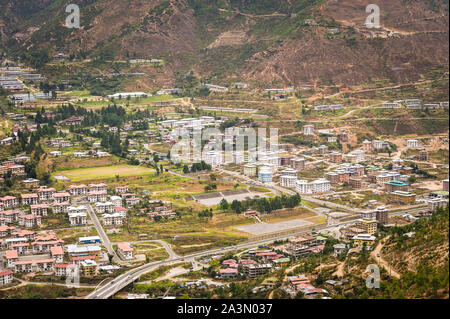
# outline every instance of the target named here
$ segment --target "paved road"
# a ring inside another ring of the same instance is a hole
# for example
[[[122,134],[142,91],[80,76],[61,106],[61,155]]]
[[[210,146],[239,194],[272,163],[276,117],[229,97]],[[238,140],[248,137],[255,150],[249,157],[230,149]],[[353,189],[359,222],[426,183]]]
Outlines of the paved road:
[[[109,254],[113,256],[113,260],[120,265],[121,261],[120,259],[113,248],[111,243],[100,222],[97,216],[93,210],[90,204],[86,204],[87,209],[91,219],[92,220],[97,231],[100,237],[103,244],[106,248]]]
[[[97,289],[86,297],[88,299],[105,299],[109,298],[122,289],[137,280],[142,275],[160,266],[172,264],[183,261],[191,261],[195,258],[203,257],[216,254],[222,254],[226,252],[230,252],[261,245],[271,243],[277,240],[284,240],[300,234],[312,232],[311,230],[299,231],[301,232],[271,238],[253,242],[244,243],[233,246],[226,247],[218,249],[214,249],[195,253],[181,257],[170,258],[163,261],[154,262],[146,264],[131,270],[117,277],[101,287]],[[345,221],[345,222],[328,226],[317,227],[315,231],[336,228],[334,227],[349,225],[355,222],[359,217],[359,215],[354,217],[354,220]],[[401,215],[407,212],[400,212],[392,213],[391,216]]]

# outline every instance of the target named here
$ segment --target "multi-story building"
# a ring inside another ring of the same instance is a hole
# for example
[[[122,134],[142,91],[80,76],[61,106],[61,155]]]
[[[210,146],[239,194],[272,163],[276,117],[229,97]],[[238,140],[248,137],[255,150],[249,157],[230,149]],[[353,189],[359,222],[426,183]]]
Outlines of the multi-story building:
[[[39,200],[42,201],[48,201],[53,200],[53,195],[56,191],[56,189],[55,188],[51,188],[41,187],[38,191]]]
[[[4,286],[9,284],[12,283],[13,279],[13,274],[11,270],[3,270],[5,271],[0,271],[0,286]]]
[[[296,189],[298,193],[303,194],[311,194],[328,192],[331,188],[331,182],[326,179],[318,179],[311,182],[307,182],[306,180],[298,180],[296,183]]]
[[[413,205],[416,201],[416,194],[408,192],[400,191],[395,191],[388,194],[388,200],[395,203],[406,204]]]
[[[291,176],[281,176],[280,179],[280,185],[284,187],[293,188],[297,187],[296,186],[297,177]]]
[[[87,214],[83,212],[72,212],[74,213],[69,212],[68,214],[69,220],[70,225],[74,226],[77,225],[86,225],[87,223]]]
[[[73,196],[77,196],[86,195],[88,192],[88,188],[86,185],[82,184],[80,185],[70,185],[69,188],[69,193]]]
[[[39,200],[38,194],[21,194],[22,204],[27,206],[32,205],[38,204],[38,200]]]
[[[306,125],[303,127],[304,131],[304,135],[314,135],[314,126],[312,125]]]
[[[427,150],[423,149],[419,151],[418,160],[421,161],[428,161],[429,159],[429,155]]]
[[[19,204],[19,200],[17,197],[13,196],[12,196],[6,195],[8,196],[0,197],[0,201],[3,205],[4,208],[10,208],[17,207]]]
[[[406,142],[406,146],[409,148],[415,148],[419,147],[419,141],[416,139],[408,139]]]
[[[378,220],[368,219],[363,219],[359,221],[358,220],[357,227],[358,227],[364,230],[366,234],[372,235],[376,233],[377,231]]]
[[[30,205],[30,210],[32,215],[36,216],[40,216],[44,217],[48,215],[48,210],[49,206],[46,204],[37,204],[35,205]]]
[[[427,202],[429,211],[434,212],[436,209],[441,208],[445,208],[448,204],[448,200],[445,200],[447,199],[436,197],[438,198],[433,198],[428,200]]]
[[[27,215],[23,215],[19,217],[19,225],[28,228],[32,228],[39,227],[42,223],[42,216],[38,215],[29,214]]]
[[[363,146],[363,150],[366,152],[371,152],[373,150],[373,146],[371,141],[365,140],[362,142]]]
[[[446,179],[442,181],[442,185],[443,185],[442,187],[444,191],[449,191],[449,179]]]
[[[106,226],[119,226],[123,224],[123,220],[124,218],[122,214],[118,213],[114,213],[112,214],[103,214],[102,217],[103,224]]]
[[[68,245],[67,248],[68,255],[71,260],[72,260],[76,257],[93,257],[94,261],[98,259],[102,248],[96,245],[86,245],[82,246],[72,245]]]
[[[70,200],[70,196],[71,196],[69,192],[58,192],[53,194],[53,199],[54,197],[55,202],[60,203],[65,202],[69,202]]]
[[[93,277],[97,275],[98,270],[98,266],[95,260],[92,260],[88,259],[80,262],[81,274],[85,277]]]
[[[385,185],[385,192],[389,193],[397,190],[407,192],[409,188],[409,185],[402,182],[392,180],[392,181],[387,182],[383,185]]]
[[[266,263],[268,264],[246,264],[242,266],[242,273],[250,278],[254,278],[267,273],[271,271],[272,269],[272,264]]]
[[[261,183],[271,183],[272,181],[273,175],[272,168],[271,168],[267,166],[263,166],[259,168],[258,174],[258,178]]]
[[[330,153],[330,162],[339,164],[342,163],[343,157],[342,153],[337,152],[334,152]]]
[[[244,175],[252,177],[252,176],[256,176],[257,168],[258,167],[254,164],[249,164],[251,163],[244,165],[243,166],[243,171]]]
[[[359,234],[357,235],[356,235],[352,238],[354,246],[360,248],[362,248],[364,245],[368,248],[372,247],[374,244],[376,239],[375,236],[368,234]]]
[[[133,249],[130,245],[129,243],[119,243],[117,246],[117,251],[119,255],[120,256],[125,260],[129,260],[133,259]]]
[[[376,215],[376,219],[380,224],[384,225],[388,224],[388,212],[386,208],[387,207],[382,206],[378,206],[375,211]]]
[[[296,170],[298,171],[305,170],[306,166],[305,159],[303,158],[293,158],[291,161],[291,167]]]

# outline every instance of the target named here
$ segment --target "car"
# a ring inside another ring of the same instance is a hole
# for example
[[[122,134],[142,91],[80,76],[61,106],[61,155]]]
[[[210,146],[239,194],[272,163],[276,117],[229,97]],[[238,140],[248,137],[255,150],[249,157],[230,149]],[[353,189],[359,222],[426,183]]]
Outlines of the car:
[[[377,257],[380,257],[380,254],[378,252]]]

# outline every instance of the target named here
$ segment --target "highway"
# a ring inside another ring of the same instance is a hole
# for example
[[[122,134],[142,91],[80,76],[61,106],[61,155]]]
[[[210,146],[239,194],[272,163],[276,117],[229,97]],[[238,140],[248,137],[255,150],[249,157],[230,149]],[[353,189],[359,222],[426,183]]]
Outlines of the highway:
[[[275,237],[259,241],[243,243],[238,245],[204,251],[195,253],[181,257],[175,257],[167,259],[163,261],[148,263],[133,269],[115,278],[115,279],[100,287],[87,296],[86,299],[105,299],[109,298],[128,285],[139,279],[140,276],[158,267],[184,261],[191,261],[195,258],[203,257],[216,254],[222,254],[224,253],[271,243],[277,240],[284,240],[292,237],[298,235],[311,232],[311,230],[304,230],[297,233]],[[316,231],[329,229],[352,224],[361,217],[355,214],[354,219],[328,226],[320,226],[315,229]],[[404,214],[410,212],[418,211],[419,209],[397,212],[391,214],[391,216],[395,216]]]

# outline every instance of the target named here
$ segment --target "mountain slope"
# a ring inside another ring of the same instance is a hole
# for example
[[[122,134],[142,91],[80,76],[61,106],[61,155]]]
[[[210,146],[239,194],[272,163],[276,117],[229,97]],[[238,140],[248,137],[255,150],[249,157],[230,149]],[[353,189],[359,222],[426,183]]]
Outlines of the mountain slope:
[[[222,0],[218,1],[192,0],[133,0],[125,1],[89,0],[79,1],[81,8],[81,29],[66,29],[63,25],[66,15],[64,6],[74,1],[62,0],[10,0],[1,5],[0,28],[0,38],[3,48],[16,53],[32,50],[44,49],[52,53],[62,51],[77,54],[81,51],[91,57],[101,57],[105,59],[117,59],[131,57],[162,57],[166,62],[167,71],[163,76],[172,77],[175,72],[192,69],[204,79],[226,84],[233,80],[242,80],[264,85],[333,84],[352,84],[383,78],[401,82],[416,79],[432,67],[448,63],[448,0],[378,0],[381,13],[381,29],[376,32],[362,27],[367,16],[365,8],[369,2],[362,0]]]

